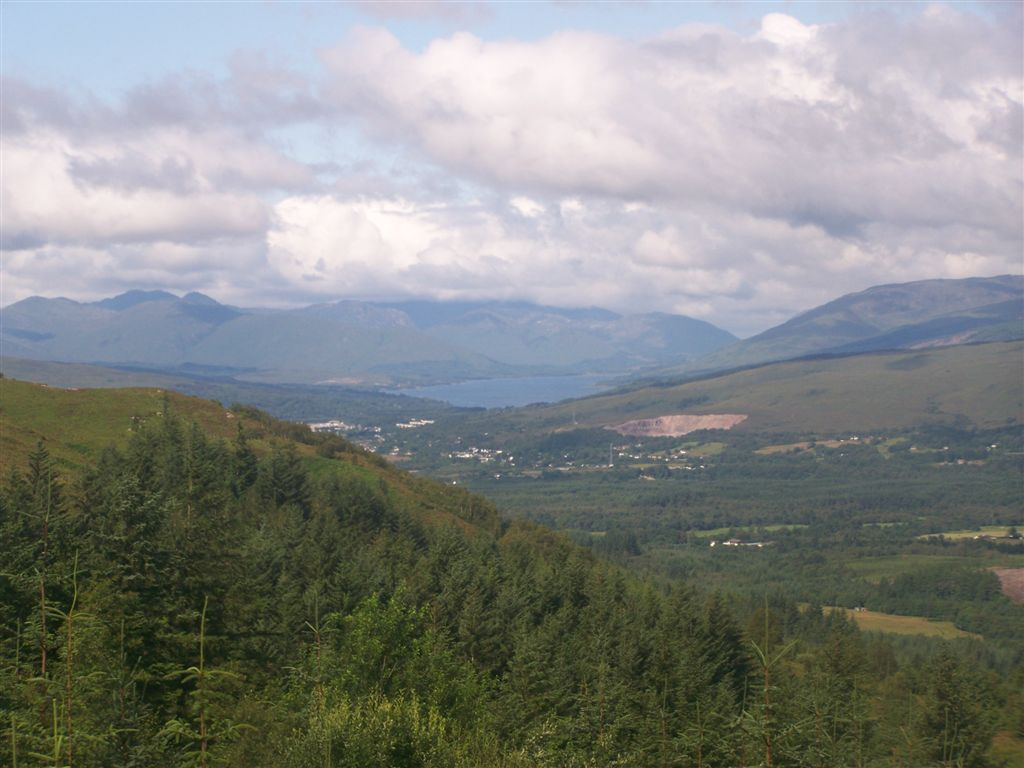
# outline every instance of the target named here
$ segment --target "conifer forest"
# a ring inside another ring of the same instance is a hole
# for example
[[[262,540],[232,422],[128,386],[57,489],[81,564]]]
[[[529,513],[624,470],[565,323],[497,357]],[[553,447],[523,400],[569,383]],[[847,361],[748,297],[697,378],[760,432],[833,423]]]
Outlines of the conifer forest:
[[[998,766],[994,743],[1023,734],[1024,694],[1019,637],[1002,642],[950,641],[862,632],[849,614],[766,591],[759,597],[706,588],[698,579],[645,579],[544,527],[501,517],[490,503],[461,489],[405,474],[357,446],[249,411],[231,438],[211,436],[166,399],[162,415],[137,426],[121,448],[107,447],[81,471],[62,471],[42,440],[5,478],[0,502],[0,702],[4,763],[14,766],[674,766]],[[985,581],[990,601],[1006,600]]]

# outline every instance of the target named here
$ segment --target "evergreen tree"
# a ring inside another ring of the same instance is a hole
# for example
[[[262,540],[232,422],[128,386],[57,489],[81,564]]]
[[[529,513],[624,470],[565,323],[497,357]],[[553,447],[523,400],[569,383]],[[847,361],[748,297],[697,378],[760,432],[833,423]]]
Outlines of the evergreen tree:
[[[236,497],[240,496],[256,483],[258,475],[258,460],[248,441],[245,430],[240,421],[237,426],[236,436],[233,445],[233,470],[231,486]]]
[[[946,768],[983,768],[991,764],[988,752],[995,729],[992,716],[985,701],[984,687],[978,675],[964,662],[956,657],[949,648],[944,648],[933,661],[928,676],[928,687],[925,694],[923,716],[919,724],[927,758]]]

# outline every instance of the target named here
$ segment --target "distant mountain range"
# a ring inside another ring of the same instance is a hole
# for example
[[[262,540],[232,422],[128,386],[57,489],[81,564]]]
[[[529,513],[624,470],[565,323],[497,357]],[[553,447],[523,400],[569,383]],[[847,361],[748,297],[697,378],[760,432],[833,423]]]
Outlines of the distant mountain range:
[[[407,301],[386,303],[343,300],[290,310],[246,309],[224,305],[198,292],[179,297],[164,291],[133,291],[91,303],[32,297],[0,310],[0,353],[8,358],[129,366],[264,382],[404,386],[483,378],[590,373],[674,380],[814,355],[840,355],[1024,338],[1024,276],[935,280],[880,286],[839,298],[744,341],[709,323],[683,316],[657,313],[622,315],[602,309],[563,309],[524,303]]]
[[[689,360],[657,372],[661,378],[675,379],[816,355],[845,355],[877,351],[926,348],[992,341],[1006,341],[1024,338],[1024,276],[999,276],[950,280],[931,280],[879,286],[840,297],[753,337],[733,343],[696,360]]]
[[[250,380],[363,385],[402,385],[509,376],[595,372],[617,374],[669,365],[707,354],[736,340],[735,336],[711,324],[683,316],[656,313],[626,316],[599,309],[562,309],[522,303],[454,303],[418,301],[387,303],[340,301],[290,310],[244,309],[224,305],[203,294],[190,293],[182,297],[163,291],[133,291],[92,303],[32,297],[0,310],[0,342],[3,356],[28,359],[200,371]]]

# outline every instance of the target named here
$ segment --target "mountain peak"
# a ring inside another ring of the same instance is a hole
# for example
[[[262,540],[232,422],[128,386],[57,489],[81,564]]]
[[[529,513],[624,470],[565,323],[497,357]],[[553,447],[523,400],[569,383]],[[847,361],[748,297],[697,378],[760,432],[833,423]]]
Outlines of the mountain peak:
[[[214,299],[202,293],[193,291],[188,293],[182,297],[182,301],[190,304],[210,306],[220,306],[220,303]]]
[[[93,303],[97,306],[118,311],[125,310],[140,304],[155,301],[172,301],[177,300],[178,296],[162,290],[145,291],[136,289],[125,292],[114,297],[101,300]]]

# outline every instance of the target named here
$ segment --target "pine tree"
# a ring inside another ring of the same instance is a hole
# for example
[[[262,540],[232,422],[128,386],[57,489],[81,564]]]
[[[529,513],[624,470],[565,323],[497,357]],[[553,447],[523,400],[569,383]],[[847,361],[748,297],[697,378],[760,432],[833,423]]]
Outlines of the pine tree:
[[[231,486],[236,497],[240,497],[247,490],[255,484],[258,476],[258,461],[256,456],[248,442],[245,430],[240,421],[237,426],[236,436],[233,445],[232,481]]]
[[[919,724],[929,758],[945,768],[983,768],[990,765],[988,752],[995,729],[994,722],[983,695],[984,687],[977,675],[947,647],[942,650],[932,662],[923,716]]]

